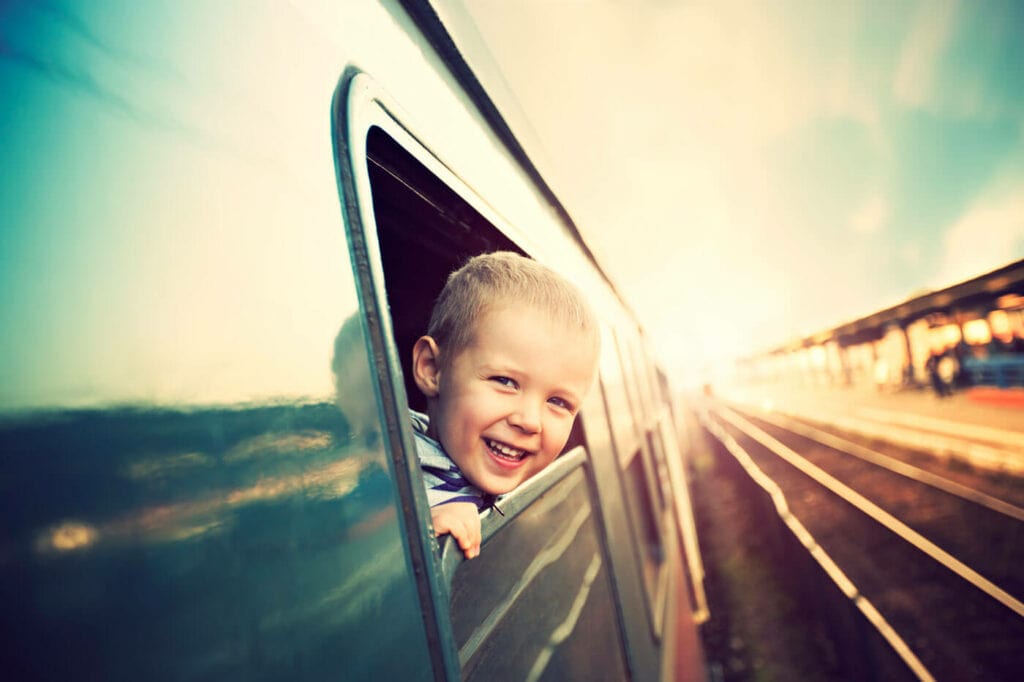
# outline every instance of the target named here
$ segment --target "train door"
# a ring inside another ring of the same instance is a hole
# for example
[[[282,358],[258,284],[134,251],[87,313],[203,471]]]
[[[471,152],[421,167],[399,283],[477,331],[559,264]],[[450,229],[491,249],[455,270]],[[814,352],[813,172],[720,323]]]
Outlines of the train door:
[[[585,432],[579,421],[561,458],[482,516],[483,546],[480,557],[466,563],[450,538],[438,545],[431,533],[429,510],[415,453],[408,409],[424,406],[408,372],[412,343],[425,331],[433,302],[449,272],[471,255],[501,249],[524,251],[495,226],[501,222],[482,201],[410,132],[407,122],[363,74],[344,81],[336,101],[338,168],[348,212],[347,221],[363,304],[367,316],[385,412],[388,447],[401,497],[409,548],[419,579],[419,595],[425,623],[437,655],[434,672],[439,679],[624,679],[629,675],[602,522],[598,513]]]

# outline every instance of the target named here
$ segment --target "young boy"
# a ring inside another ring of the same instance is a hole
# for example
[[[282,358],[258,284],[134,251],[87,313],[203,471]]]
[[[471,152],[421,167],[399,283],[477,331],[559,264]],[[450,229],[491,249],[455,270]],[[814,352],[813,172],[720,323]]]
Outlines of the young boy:
[[[480,511],[494,505],[495,497],[508,493],[553,462],[564,447],[579,408],[596,375],[599,347],[599,329],[592,311],[572,284],[539,263],[509,251],[476,256],[450,275],[434,307],[426,336],[418,338],[413,350],[413,379],[428,401],[428,418],[414,413],[414,428],[436,535],[452,534],[468,560],[478,555],[481,539]]]

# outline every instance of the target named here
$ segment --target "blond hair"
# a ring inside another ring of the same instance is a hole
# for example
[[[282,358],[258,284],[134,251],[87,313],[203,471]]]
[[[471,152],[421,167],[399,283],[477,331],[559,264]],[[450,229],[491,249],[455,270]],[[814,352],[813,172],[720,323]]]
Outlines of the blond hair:
[[[499,251],[473,257],[460,268],[450,274],[433,308],[427,332],[438,344],[442,363],[446,363],[449,359],[472,343],[476,322],[491,309],[507,303],[520,303],[545,311],[568,328],[582,334],[596,354],[599,343],[599,333],[596,317],[578,289],[559,274],[534,260],[509,251]]]

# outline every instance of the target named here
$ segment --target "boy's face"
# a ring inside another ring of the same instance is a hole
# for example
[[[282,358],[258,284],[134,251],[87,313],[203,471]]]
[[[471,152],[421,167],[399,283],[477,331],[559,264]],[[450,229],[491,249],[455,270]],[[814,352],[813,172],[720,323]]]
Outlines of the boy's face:
[[[578,411],[596,370],[595,352],[583,334],[568,330],[545,312],[523,304],[512,304],[488,311],[477,321],[471,344],[450,358],[443,368],[433,365],[435,383],[419,384],[429,398],[430,430],[469,481],[485,493],[505,494],[550,464],[563,449]]]

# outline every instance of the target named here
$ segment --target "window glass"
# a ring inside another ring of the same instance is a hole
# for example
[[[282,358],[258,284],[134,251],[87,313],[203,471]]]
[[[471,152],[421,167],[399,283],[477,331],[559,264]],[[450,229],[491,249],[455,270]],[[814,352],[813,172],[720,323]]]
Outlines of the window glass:
[[[646,427],[648,422],[654,415],[654,404],[649,373],[649,365],[639,336],[630,334],[628,342],[629,353],[633,363],[633,370],[636,381],[639,403],[643,416],[643,423]]]
[[[637,437],[637,432],[626,386],[625,376],[620,362],[615,335],[606,325],[602,324],[601,370],[600,377],[611,423],[612,434],[620,460],[627,461],[634,454]]]
[[[615,332],[616,348],[621,365],[625,383],[625,391],[637,429],[642,430],[645,419],[634,366],[634,360],[630,346],[630,338],[628,328],[623,327]]]
[[[625,679],[625,666],[609,574],[600,550],[600,540],[582,465],[545,492],[523,512],[505,525],[476,560],[461,564],[454,578],[451,607],[452,625],[465,680],[536,679],[543,673],[545,679]],[[592,655],[595,647],[603,653],[599,658]]]
[[[656,615],[659,609],[657,598],[659,579],[659,572],[663,559],[663,551],[660,537],[657,508],[650,491],[648,464],[642,451],[637,450],[631,458],[629,464],[622,470],[622,479],[636,546],[639,555],[645,588],[653,622],[657,620]]]
[[[672,498],[671,487],[662,437],[660,430],[656,428],[647,432],[648,447],[651,453],[655,471],[655,477],[654,486],[659,499],[661,509],[667,509]]]

